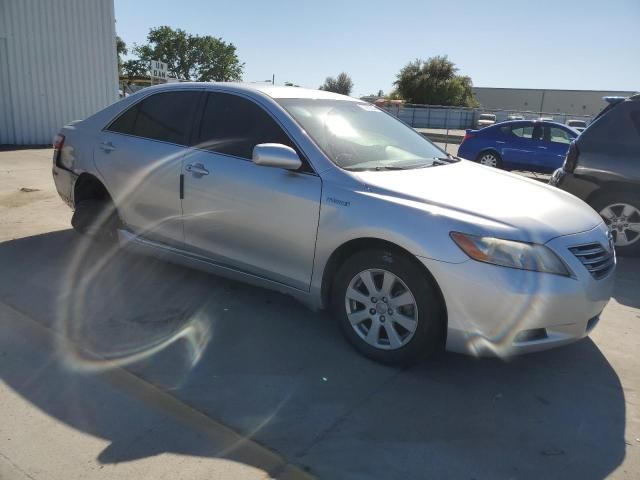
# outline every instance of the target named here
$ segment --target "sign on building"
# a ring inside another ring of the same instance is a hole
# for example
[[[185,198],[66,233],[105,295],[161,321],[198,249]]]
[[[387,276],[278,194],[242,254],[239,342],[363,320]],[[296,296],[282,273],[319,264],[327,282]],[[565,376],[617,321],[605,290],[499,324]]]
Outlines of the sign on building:
[[[150,74],[152,82],[165,82],[169,79],[168,70],[168,64],[166,63],[155,60],[150,60]]]

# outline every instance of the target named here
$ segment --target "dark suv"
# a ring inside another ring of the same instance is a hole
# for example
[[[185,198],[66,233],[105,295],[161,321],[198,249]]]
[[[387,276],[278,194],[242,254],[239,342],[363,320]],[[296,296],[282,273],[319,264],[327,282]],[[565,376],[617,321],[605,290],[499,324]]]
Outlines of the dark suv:
[[[574,140],[571,144],[562,167],[554,172],[550,184],[572,193],[586,202],[602,216],[609,228],[615,241],[616,252],[620,255],[640,255],[640,93],[628,98],[614,97],[605,98],[609,104],[594,120],[583,133]]]

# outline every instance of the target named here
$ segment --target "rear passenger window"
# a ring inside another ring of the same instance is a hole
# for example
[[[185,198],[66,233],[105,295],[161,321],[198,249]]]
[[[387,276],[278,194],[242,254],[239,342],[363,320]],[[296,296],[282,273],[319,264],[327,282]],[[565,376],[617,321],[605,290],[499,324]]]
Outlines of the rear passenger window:
[[[133,132],[138,111],[139,104],[137,104],[131,107],[121,115],[107,128],[109,131],[126,134],[133,135]]]
[[[142,101],[139,108],[134,130],[134,134],[137,136],[184,145],[189,144],[189,133],[200,92],[194,91],[178,91],[156,94]]]
[[[193,117],[198,105],[198,101],[201,97],[201,91],[176,91],[156,94],[143,100],[127,111],[108,127],[108,130],[182,145],[188,145]]]
[[[250,100],[234,95],[219,93],[208,93],[202,121],[199,130],[199,143],[201,148],[250,160],[252,156],[254,146],[261,143],[279,143],[295,148],[290,139],[276,122],[259,106]]]
[[[519,137],[531,139],[532,138],[533,128],[532,126],[528,126],[524,127],[512,128],[511,133]]]

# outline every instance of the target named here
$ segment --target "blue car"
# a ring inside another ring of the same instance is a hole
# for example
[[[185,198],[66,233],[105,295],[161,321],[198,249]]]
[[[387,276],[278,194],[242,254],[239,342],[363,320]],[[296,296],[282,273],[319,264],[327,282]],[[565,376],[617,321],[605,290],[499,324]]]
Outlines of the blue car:
[[[570,144],[580,133],[576,130],[559,123],[548,121],[531,121],[522,120],[502,122],[479,130],[468,130],[458,150],[458,156],[470,160],[486,165],[507,170],[524,170],[545,173],[551,173],[562,165]]]

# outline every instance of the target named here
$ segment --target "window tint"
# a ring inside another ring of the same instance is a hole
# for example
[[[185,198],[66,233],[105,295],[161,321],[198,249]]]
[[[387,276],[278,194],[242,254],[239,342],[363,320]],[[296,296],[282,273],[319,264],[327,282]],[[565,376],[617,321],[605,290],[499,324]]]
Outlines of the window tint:
[[[133,135],[133,132],[138,111],[139,104],[137,104],[127,110],[114,121],[107,129],[114,132]]]
[[[630,115],[631,121],[635,129],[638,136],[640,136],[640,109],[631,112]]]
[[[532,138],[533,128],[532,126],[523,126],[525,127],[512,128],[511,132],[518,137],[530,139]]]
[[[548,138],[544,139],[555,143],[570,144],[574,137],[572,136],[566,131],[560,128],[554,127],[549,127],[548,129],[549,133]]]
[[[201,92],[195,91],[177,91],[156,94],[142,101],[139,106],[134,128],[134,135],[183,145],[188,145],[191,125]]]
[[[261,143],[279,143],[295,148],[290,139],[275,121],[259,106],[250,100],[234,95],[219,93],[209,93],[207,97],[205,109],[199,131],[199,142],[200,146],[216,152],[251,160],[254,146]]]
[[[640,101],[623,101],[592,122],[589,127],[578,139],[580,145],[593,151],[611,154],[628,155],[634,158],[638,158],[640,154]]]

